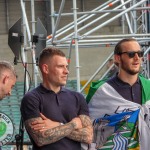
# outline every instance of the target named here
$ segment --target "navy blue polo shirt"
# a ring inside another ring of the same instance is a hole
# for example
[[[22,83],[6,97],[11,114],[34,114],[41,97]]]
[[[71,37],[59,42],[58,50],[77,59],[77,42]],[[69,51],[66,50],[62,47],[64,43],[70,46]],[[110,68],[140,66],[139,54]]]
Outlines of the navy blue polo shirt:
[[[118,78],[117,74],[116,76],[108,80],[107,83],[111,85],[121,96],[127,100],[129,100],[136,103],[141,104],[142,104],[141,86],[141,84],[139,78],[138,79],[132,86],[129,84],[125,82]]]
[[[48,118],[54,121],[60,122],[64,123],[64,124],[69,122],[74,118],[80,115],[89,115],[88,108],[84,97],[80,93],[73,91],[71,91],[67,89],[62,87],[60,91],[56,95],[56,93],[52,91],[47,89],[40,84],[39,86],[30,92],[27,93],[22,100],[21,107],[21,113],[24,120],[25,121],[29,119],[38,117],[40,116],[40,112],[42,113]],[[54,143],[46,145],[47,146],[37,147],[36,145],[32,139],[34,149],[39,150],[60,150],[58,149],[65,150],[80,150],[81,148],[80,142],[77,142],[67,138],[64,138]]]

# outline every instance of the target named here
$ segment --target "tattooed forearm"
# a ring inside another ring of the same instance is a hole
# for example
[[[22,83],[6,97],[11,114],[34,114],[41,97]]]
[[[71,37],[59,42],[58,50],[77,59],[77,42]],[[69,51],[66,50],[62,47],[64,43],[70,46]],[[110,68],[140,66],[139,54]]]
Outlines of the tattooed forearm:
[[[81,129],[75,130],[69,135],[67,137],[73,140],[86,143],[90,144],[92,142],[93,134],[93,130],[91,121],[89,117],[85,115],[81,115],[78,117],[80,117],[82,124],[83,128]]]
[[[48,129],[46,130],[41,132],[39,131],[34,132],[32,128],[32,127],[31,123],[36,120],[42,118],[34,118],[27,120],[25,123],[26,128],[28,132],[31,136],[35,142],[38,146],[42,146],[48,144],[53,143],[65,137],[71,133],[74,129],[75,128],[75,124],[71,122],[66,124],[62,126],[54,127],[56,128]]]
[[[91,127],[87,127],[85,128],[73,131],[71,134],[67,136],[69,138],[76,141],[83,142],[89,144],[92,142],[93,132],[92,128]]]
[[[80,117],[83,127],[92,126],[92,123],[90,117],[85,115],[81,115],[78,117]]]

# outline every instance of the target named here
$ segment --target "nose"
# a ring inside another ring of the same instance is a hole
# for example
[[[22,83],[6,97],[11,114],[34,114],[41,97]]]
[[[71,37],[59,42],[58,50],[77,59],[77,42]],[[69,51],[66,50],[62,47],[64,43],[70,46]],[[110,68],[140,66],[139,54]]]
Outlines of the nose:
[[[135,53],[135,54],[134,58],[139,59],[140,57],[139,58],[138,53]]]
[[[69,71],[67,67],[66,71],[68,75],[69,73]]]
[[[68,74],[69,74],[69,72],[68,67],[65,67],[65,73]]]

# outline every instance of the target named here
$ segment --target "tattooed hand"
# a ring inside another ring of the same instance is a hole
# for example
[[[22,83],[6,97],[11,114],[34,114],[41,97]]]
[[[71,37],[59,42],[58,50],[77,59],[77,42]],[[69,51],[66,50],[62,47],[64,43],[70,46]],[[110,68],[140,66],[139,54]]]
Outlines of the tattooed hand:
[[[72,119],[71,123],[73,123],[75,129],[81,129],[82,127],[82,123],[80,118],[79,117],[75,117],[77,118]]]
[[[60,123],[58,122],[53,121],[47,118],[41,113],[40,114],[40,118],[41,116],[42,120],[36,120],[31,123],[31,128],[35,131],[43,131],[47,129],[51,129],[60,125]]]

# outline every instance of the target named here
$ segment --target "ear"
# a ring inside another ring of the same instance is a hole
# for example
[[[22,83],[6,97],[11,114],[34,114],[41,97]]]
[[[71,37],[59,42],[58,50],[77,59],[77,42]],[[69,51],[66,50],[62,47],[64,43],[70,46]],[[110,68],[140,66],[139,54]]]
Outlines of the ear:
[[[47,74],[48,72],[48,65],[47,64],[43,64],[42,67],[43,73]]]
[[[9,77],[6,75],[2,78],[2,82],[3,84],[7,83]]]
[[[118,64],[120,64],[120,55],[114,55],[114,62]]]

